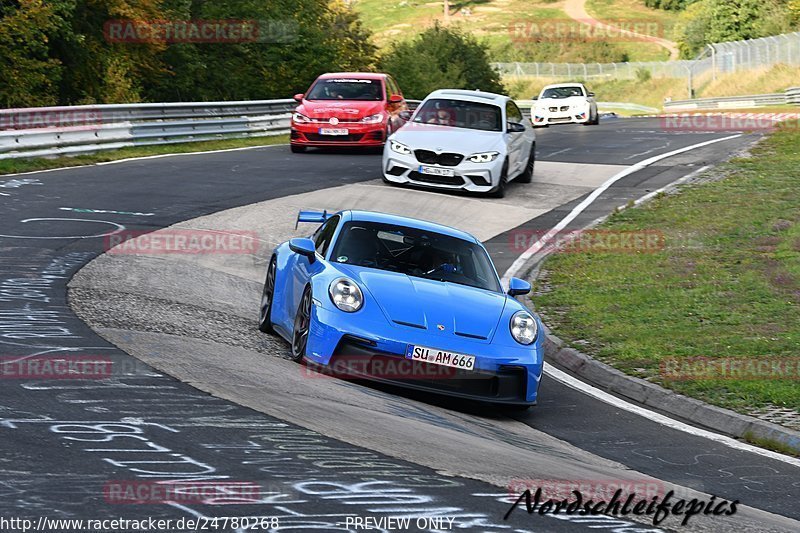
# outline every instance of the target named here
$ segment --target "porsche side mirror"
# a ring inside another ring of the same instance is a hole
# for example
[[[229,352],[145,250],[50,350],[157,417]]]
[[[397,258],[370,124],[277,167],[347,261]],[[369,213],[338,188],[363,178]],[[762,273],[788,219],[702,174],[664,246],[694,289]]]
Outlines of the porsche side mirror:
[[[302,93],[298,93],[293,96],[293,99],[298,102],[301,102],[304,97],[304,94]]]
[[[389,97],[388,102],[391,104],[398,104],[403,102],[404,100],[402,96],[400,95],[394,94]]]
[[[398,113],[399,118],[404,121],[408,121],[412,119],[411,118],[413,114],[410,110],[405,110]]]
[[[507,125],[507,132],[512,133],[521,133],[525,131],[525,127],[523,124],[514,122],[508,122]]]
[[[312,263],[316,260],[315,251],[315,245],[312,239],[306,238],[292,238],[289,242],[290,251],[304,256],[308,258],[309,262]]]
[[[512,277],[509,281],[509,288],[507,292],[508,295],[513,297],[514,296],[528,294],[531,290],[531,285],[526,281],[518,278]]]
[[[595,95],[595,93],[593,92],[588,92],[587,95],[589,97],[594,97]]]

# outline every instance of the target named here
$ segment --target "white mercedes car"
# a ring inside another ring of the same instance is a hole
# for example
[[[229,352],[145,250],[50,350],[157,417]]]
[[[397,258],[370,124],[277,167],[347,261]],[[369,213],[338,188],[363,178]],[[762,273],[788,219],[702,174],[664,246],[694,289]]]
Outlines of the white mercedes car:
[[[577,123],[587,125],[594,125],[599,124],[599,116],[597,104],[594,98],[594,93],[588,91],[582,83],[565,83],[545,86],[537,97],[533,98],[534,102],[531,111],[532,122],[535,127],[547,126],[551,124]]]
[[[504,196],[506,183],[514,179],[527,184],[532,179],[535,157],[535,134],[530,124],[513,100],[506,96],[478,91],[445,89],[432,92],[418,107],[406,124],[390,136],[384,148],[382,163],[385,182],[488,193],[496,197]]]

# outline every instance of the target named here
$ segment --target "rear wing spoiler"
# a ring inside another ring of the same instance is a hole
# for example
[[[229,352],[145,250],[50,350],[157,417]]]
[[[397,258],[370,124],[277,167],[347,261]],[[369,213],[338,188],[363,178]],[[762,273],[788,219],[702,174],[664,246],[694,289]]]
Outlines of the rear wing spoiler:
[[[299,223],[323,223],[329,219],[333,215],[324,210],[323,212],[313,211],[305,211],[301,210],[298,214],[295,226],[297,230]]]

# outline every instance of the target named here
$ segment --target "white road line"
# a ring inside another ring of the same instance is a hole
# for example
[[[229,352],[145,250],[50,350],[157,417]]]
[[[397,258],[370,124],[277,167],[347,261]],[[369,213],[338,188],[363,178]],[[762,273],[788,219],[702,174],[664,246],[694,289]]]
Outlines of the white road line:
[[[251,150],[260,148],[279,147],[286,147],[287,143],[277,143],[279,144],[261,145],[236,148],[194,152],[189,152],[162,154],[148,156],[134,157],[104,162],[82,165],[55,168],[9,174],[0,174],[0,178],[46,173],[77,169],[98,166],[102,166],[140,160],[156,159],[170,157],[199,155]]]
[[[614,175],[596,189],[585,199],[579,204],[563,219],[516,259],[503,276],[502,280],[506,285],[509,278],[515,275],[535,253],[542,249],[545,244],[555,236],[599,197],[604,192],[615,183],[621,179],[661,160],[689,151],[716,143],[740,137],[741,133],[726,137],[707,141],[655,156],[639,162]]]
[[[638,415],[667,427],[714,441],[734,449],[752,453],[800,467],[800,459],[795,458],[748,444],[720,434],[698,428],[628,402],[590,385],[546,363],[543,370],[547,375],[569,387],[618,408]],[[741,133],[724,138],[711,140],[647,159],[632,166],[611,177],[577,206],[551,230],[535,243],[519,257],[505,273],[503,277],[504,282],[516,274],[533,255],[542,249],[548,240],[573,220],[616,181],[656,162],[675,155],[711,144],[739,137]],[[687,181],[709,167],[704,166],[666,186],[645,195],[633,203],[637,205],[655,196],[668,188]]]
[[[795,458],[764,449],[706,430],[701,429],[673,419],[661,414],[628,402],[585,383],[545,362],[545,371],[549,376],[578,391],[623,410],[633,413],[670,428],[685,432],[689,434],[705,438],[725,445],[731,448],[756,454],[800,467],[800,459]]]

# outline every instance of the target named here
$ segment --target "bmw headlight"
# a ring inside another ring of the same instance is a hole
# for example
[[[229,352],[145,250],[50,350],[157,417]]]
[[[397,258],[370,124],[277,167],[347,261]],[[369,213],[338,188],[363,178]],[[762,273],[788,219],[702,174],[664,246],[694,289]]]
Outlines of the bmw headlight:
[[[363,123],[370,124],[374,124],[381,123],[383,120],[383,116],[380,112],[376,114],[362,118],[361,121]]]
[[[391,150],[400,154],[407,155],[411,153],[411,149],[405,145],[396,141],[390,140],[390,146]]]
[[[484,163],[493,161],[499,156],[499,152],[487,152],[481,153],[474,154],[468,157],[467,160],[474,163]]]
[[[363,294],[357,284],[353,280],[342,277],[334,280],[329,287],[329,292],[331,300],[337,308],[345,312],[354,312],[359,310],[363,305]]]
[[[306,123],[310,122],[310,119],[301,113],[295,112],[292,117],[292,120],[296,123]]]
[[[525,311],[517,311],[512,317],[510,321],[510,330],[513,338],[519,343],[525,345],[529,345],[535,341],[538,331],[538,325],[534,317],[529,313]]]

